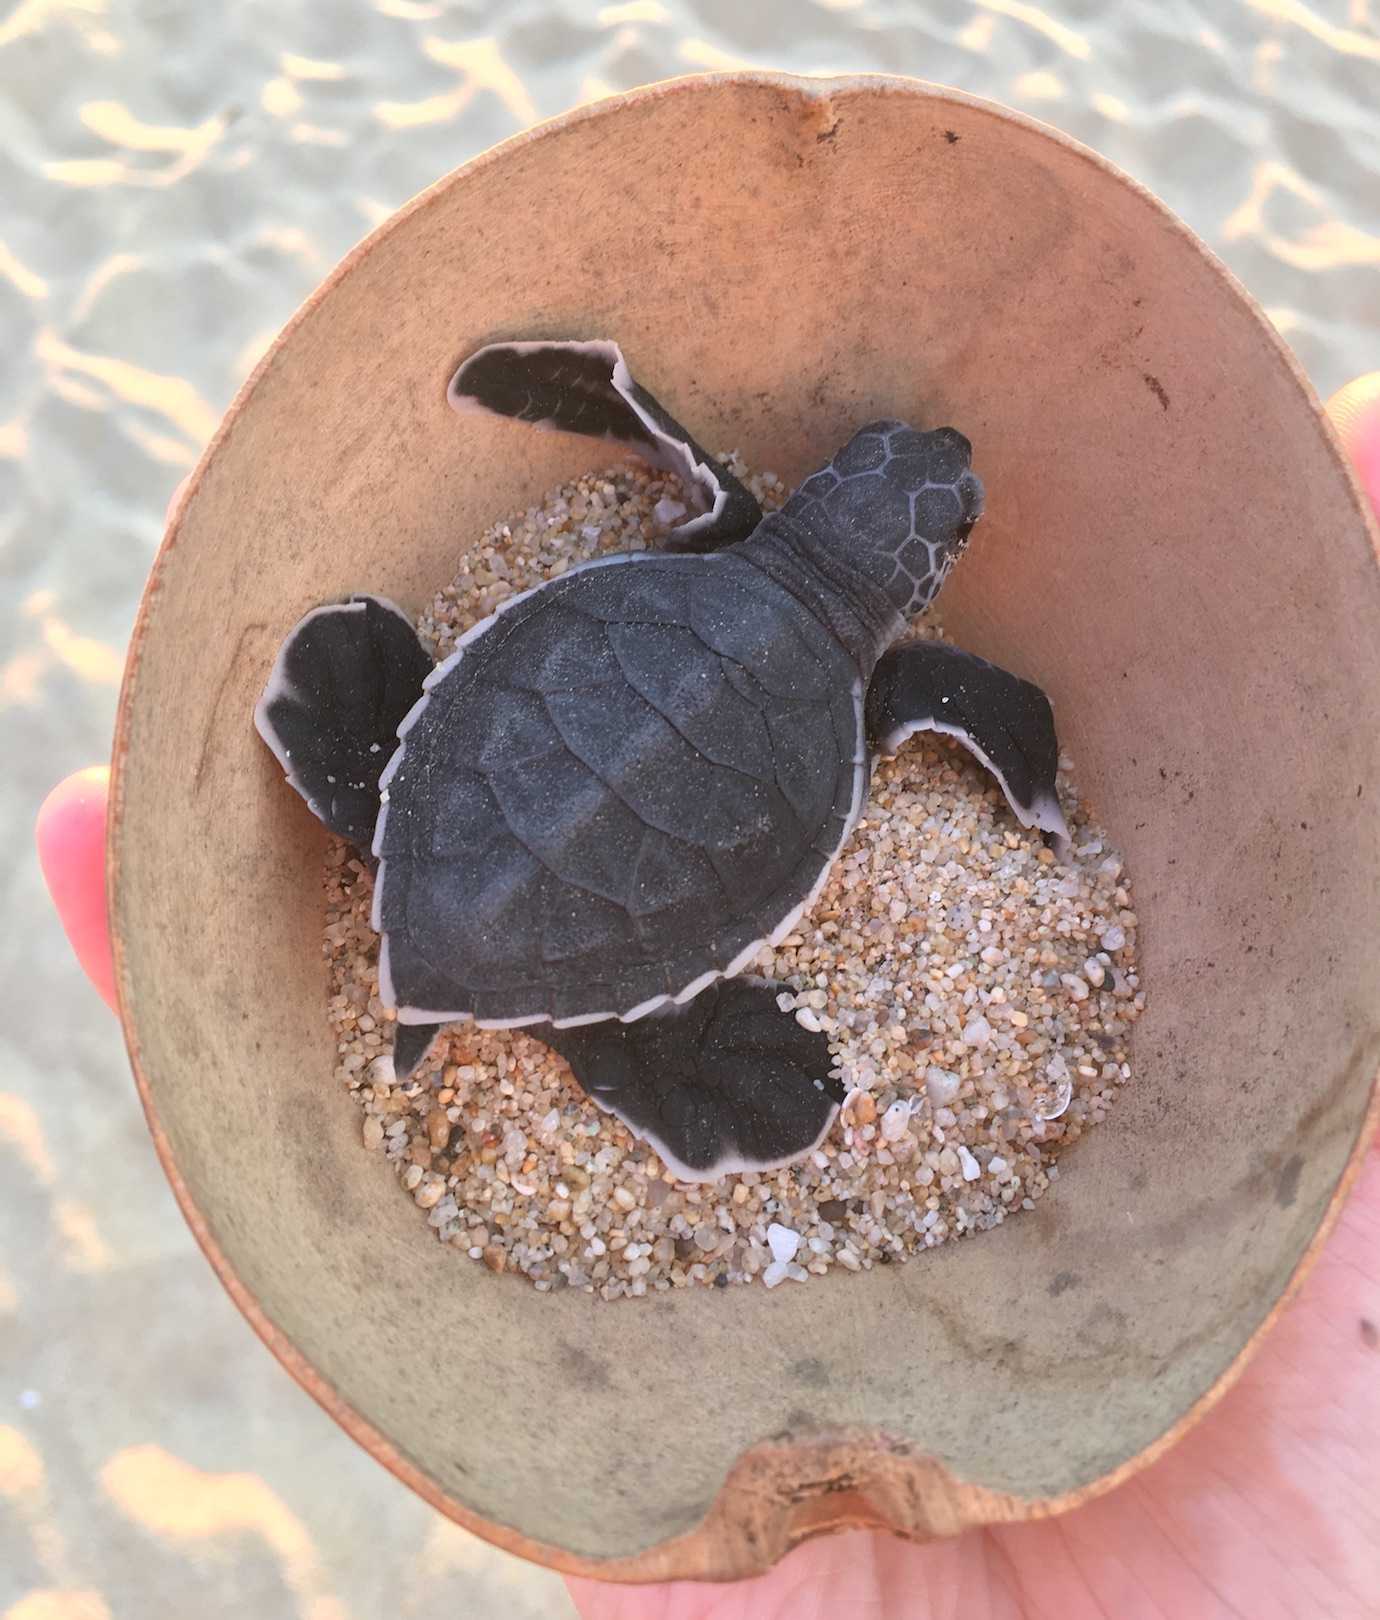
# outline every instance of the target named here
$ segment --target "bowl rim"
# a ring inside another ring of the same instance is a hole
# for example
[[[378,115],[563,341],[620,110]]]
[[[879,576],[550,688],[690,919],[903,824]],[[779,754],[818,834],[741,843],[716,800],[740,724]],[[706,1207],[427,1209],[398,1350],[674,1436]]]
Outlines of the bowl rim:
[[[686,1579],[733,1580],[765,1572],[797,1544],[819,1535],[854,1528],[879,1528],[915,1540],[990,1525],[1054,1517],[1106,1494],[1163,1456],[1234,1386],[1263,1340],[1297,1293],[1329,1237],[1380,1125],[1380,1071],[1373,1077],[1366,1113],[1323,1216],[1276,1301],[1232,1361],[1162,1435],[1106,1474],[1058,1496],[1026,1499],[957,1479],[940,1461],[898,1444],[878,1430],[837,1430],[807,1440],[758,1442],[739,1455],[702,1520],[692,1529],[630,1556],[587,1558],[488,1519],[452,1498],[345,1399],[267,1315],[218,1244],[176,1162],[144,1069],[125,949],[117,917],[125,767],[143,650],[162,569],[180,538],[184,514],[259,383],[295,331],[362,260],[437,194],[525,146],[555,138],[585,121],[613,117],[625,108],[725,85],[777,91],[825,107],[836,97],[868,92],[909,96],[959,106],[1036,134],[1138,194],[1195,250],[1253,316],[1310,410],[1335,463],[1342,470],[1361,526],[1370,537],[1373,562],[1380,567],[1380,529],[1322,403],[1295,356],[1249,291],[1168,205],[1117,165],[1056,127],[991,99],[910,76],[883,74],[803,76],[764,69],[680,75],[578,105],[498,142],[424,188],[355,245],[293,313],[243,382],[193,471],[174,496],[131,632],[114,729],[106,844],[106,882],[117,1008],[133,1075],[157,1156],[190,1231],[233,1302],[282,1366],[346,1433],[431,1507],[501,1550],[565,1574],[627,1584]],[[918,1529],[905,1498],[941,1504],[940,1522]],[[750,1546],[739,1529],[751,1515],[758,1533]],[[763,1518],[762,1502],[781,1502],[780,1510]]]

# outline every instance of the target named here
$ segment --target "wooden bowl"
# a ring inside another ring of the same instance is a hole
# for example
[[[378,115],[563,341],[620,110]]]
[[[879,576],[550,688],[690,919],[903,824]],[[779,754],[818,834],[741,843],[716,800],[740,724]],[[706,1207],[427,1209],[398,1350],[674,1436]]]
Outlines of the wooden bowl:
[[[1281,341],[1232,278],[1161,204],[1091,153],[1028,119],[953,92],[889,78],[810,80],[756,74],[683,79],[584,108],[494,149],[424,193],[351,254],[287,327],[232,407],[172,520],[135,631],[116,737],[110,868],[118,980],[129,1047],[159,1152],[189,1222],[231,1294],[277,1356],[348,1431],[440,1510],[503,1547],[560,1569],[618,1579],[748,1576],[822,1529],[876,1524],[916,1538],[1057,1512],[1124,1478],[1181,1434],[1227,1385],[1325,1233],[1362,1151],[1380,1043],[1379,584],[1371,523],[1315,397]],[[1050,689],[1083,784],[1130,860],[1150,1003],[1135,1036],[1136,1080],[1035,1213],[910,1264],[783,1289],[699,1289],[609,1305],[581,1293],[544,1295],[443,1250],[359,1139],[359,1116],[333,1084],[320,943],[322,835],[251,728],[251,709],[282,636],[310,605],[359,588],[418,607],[490,522],[608,455],[599,445],[454,415],[444,390],[457,361],[490,338],[614,336],[643,380],[704,440],[798,479],[869,416],[957,424],[973,439],[991,514],[945,596],[945,622],[962,644],[1033,674]]]

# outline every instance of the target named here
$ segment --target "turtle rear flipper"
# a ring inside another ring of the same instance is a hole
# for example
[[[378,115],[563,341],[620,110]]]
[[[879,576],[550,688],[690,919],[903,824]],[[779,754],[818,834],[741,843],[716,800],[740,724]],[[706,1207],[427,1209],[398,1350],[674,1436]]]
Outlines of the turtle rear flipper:
[[[379,809],[379,779],[397,747],[397,728],[420,696],[433,662],[404,612],[383,598],[358,595],[311,610],[292,630],[280,650],[254,714],[256,728],[284,768],[288,781],[325,825],[367,854]]]
[[[546,1026],[526,1031],[560,1052],[590,1097],[653,1146],[678,1177],[696,1182],[739,1171],[773,1168],[812,1149],[827,1132],[845,1095],[841,1083],[830,1075],[832,1061],[826,1035],[808,1030],[775,1004],[780,986],[733,978],[709,986],[687,1004],[625,1023],[614,1020],[562,1029]]]
[[[1051,704],[1041,688],[966,651],[938,641],[908,641],[895,646],[879,660],[867,696],[865,712],[869,743],[876,752],[893,753],[916,731],[928,730],[955,737],[993,773],[1020,824],[1049,832],[1060,856],[1068,850],[1069,832],[1055,791],[1059,752]]]
[[[392,1056],[395,1076],[399,1081],[410,1077],[419,1066],[426,1055],[435,1036],[446,1026],[442,1023],[404,1023],[400,1021],[395,1023]]]
[[[751,493],[702,447],[632,376],[619,346],[611,341],[553,341],[497,342],[478,350],[459,368],[448,389],[449,402],[460,412],[476,411],[506,416],[547,430],[559,430],[608,440],[683,478],[697,502],[699,513],[672,529],[665,542],[669,550],[707,553],[748,537],[761,521],[761,510]]]

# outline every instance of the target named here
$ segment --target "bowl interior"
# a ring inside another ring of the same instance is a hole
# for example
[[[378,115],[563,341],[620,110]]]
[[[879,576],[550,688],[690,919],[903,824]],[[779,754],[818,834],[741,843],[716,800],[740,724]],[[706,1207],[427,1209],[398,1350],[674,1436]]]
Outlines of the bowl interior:
[[[240,1301],[329,1406],[453,1513],[541,1556],[623,1560],[695,1529],[742,1452],[771,1436],[788,1449],[842,1429],[888,1436],[876,1455],[922,1459],[889,1513],[917,1533],[1070,1493],[1114,1471],[1170,1429],[1229,1366],[1280,1295],[1320,1223],[1362,1127],[1376,1064],[1380,602],[1367,522],[1315,404],[1274,335],[1225,275],[1156,203],[1078,147],[986,104],[897,82],[756,78],[684,81],[597,106],[503,147],[429,191],[358,252],[293,324],[232,412],[176,521],[142,617],[120,728],[112,868],[121,980],[131,1045],[179,1193]],[[621,1304],[535,1291],[443,1251],[359,1140],[357,1112],[333,1089],[321,959],[320,833],[251,729],[250,710],[284,632],[311,604],[366,588],[416,608],[490,521],[607,455],[596,445],[452,414],[443,393],[456,362],[487,339],[531,335],[617,337],[640,378],[703,440],[797,480],[869,416],[959,425],[973,440],[990,513],[943,599],[946,626],[962,644],[1031,675],[1050,690],[1081,783],[1130,860],[1150,1005],[1135,1034],[1136,1081],[1034,1214],[906,1266],[781,1289],[698,1290]],[[775,1525],[799,1500],[781,1498],[717,1520],[713,1543],[663,1568],[726,1574],[762,1563]]]

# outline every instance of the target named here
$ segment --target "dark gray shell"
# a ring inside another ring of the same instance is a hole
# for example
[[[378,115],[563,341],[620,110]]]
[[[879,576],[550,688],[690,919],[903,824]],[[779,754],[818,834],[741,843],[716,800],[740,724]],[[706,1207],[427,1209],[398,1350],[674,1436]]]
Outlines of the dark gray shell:
[[[698,988],[776,930],[810,897],[848,831],[864,793],[867,769],[858,669],[835,638],[788,592],[732,553],[706,557],[643,555],[581,568],[511,603],[438,668],[398,736],[404,740],[388,772],[374,848],[381,861],[374,919],[384,938],[385,1000],[438,1021],[466,1015],[503,1024],[619,1016]]]

